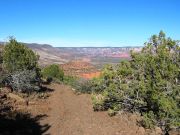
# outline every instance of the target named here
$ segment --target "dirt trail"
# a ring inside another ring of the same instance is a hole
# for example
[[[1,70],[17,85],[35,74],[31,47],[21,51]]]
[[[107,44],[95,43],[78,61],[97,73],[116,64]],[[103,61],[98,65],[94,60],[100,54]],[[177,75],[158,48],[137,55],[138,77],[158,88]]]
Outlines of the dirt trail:
[[[49,102],[48,106],[50,107],[50,111],[48,113],[48,117],[43,121],[47,123],[52,127],[44,134],[59,135],[134,135],[138,134],[139,135],[141,134],[139,130],[138,126],[136,126],[135,122],[132,122],[128,119],[119,116],[113,117],[109,117],[106,112],[94,112],[93,109],[91,101],[90,95],[85,94],[79,95],[75,94],[68,86],[54,84],[52,87],[55,90],[49,98]]]

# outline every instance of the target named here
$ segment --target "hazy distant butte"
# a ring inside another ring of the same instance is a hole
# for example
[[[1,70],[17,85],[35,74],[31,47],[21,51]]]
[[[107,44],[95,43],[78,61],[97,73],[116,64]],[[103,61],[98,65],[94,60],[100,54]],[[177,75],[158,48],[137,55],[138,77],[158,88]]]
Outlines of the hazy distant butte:
[[[39,63],[43,66],[43,65],[54,64],[52,63],[59,64],[63,64],[73,60],[87,58],[89,59],[94,58],[99,58],[97,57],[103,58],[107,57],[114,58],[128,58],[129,56],[129,51],[133,49],[135,51],[139,51],[143,48],[139,47],[54,47],[50,45],[46,44],[28,43],[23,43],[26,45],[39,55],[40,57]],[[0,44],[4,44],[4,42],[0,42]]]

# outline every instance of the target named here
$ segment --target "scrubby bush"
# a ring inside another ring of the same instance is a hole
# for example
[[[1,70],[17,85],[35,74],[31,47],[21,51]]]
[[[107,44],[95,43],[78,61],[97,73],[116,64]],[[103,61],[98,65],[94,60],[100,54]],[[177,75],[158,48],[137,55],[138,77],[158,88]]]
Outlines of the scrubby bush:
[[[89,94],[93,92],[93,91],[97,91],[96,92],[100,89],[99,88],[98,86],[101,86],[97,84],[100,84],[98,83],[99,79],[95,78],[94,78],[91,80],[88,79],[75,77],[72,81],[71,84],[72,87],[78,92],[83,93],[87,93]]]
[[[93,107],[94,111],[102,111],[106,110],[105,106],[104,105],[104,96],[103,96],[100,94],[92,94],[91,99],[92,99]]]
[[[3,53],[2,58],[3,56],[3,70],[5,73],[5,75],[3,79],[2,79],[4,84],[11,87],[13,90],[18,91],[30,93],[32,91],[36,91],[40,90],[40,70],[38,67],[38,57],[31,49],[27,47],[23,44],[18,42],[13,38],[10,38],[9,42],[4,46]]]
[[[2,87],[2,82],[4,78],[5,75],[2,67],[3,60],[2,53],[2,49],[3,51],[2,47],[3,48],[1,44],[0,47],[0,77],[1,75],[0,80],[0,87]]]
[[[0,77],[1,75],[0,80],[0,87],[4,87],[4,83],[3,83],[6,78],[7,78],[9,74],[5,73],[4,71],[0,71]]]
[[[23,44],[18,42],[13,38],[10,38],[9,42],[5,45],[3,52],[3,66],[6,71],[12,73],[17,71],[30,70],[36,70],[37,67],[38,69],[38,57],[31,49],[27,47]]]
[[[64,84],[72,86],[76,86],[75,85],[78,79],[78,77],[66,75],[64,75],[63,82]]]
[[[0,44],[0,69],[2,70],[3,57],[3,45]]]
[[[41,70],[43,71],[41,72],[43,77],[48,80],[56,81],[57,82],[65,80],[64,79],[64,72],[63,71],[58,65],[55,64],[48,66]]]
[[[140,121],[141,125],[147,128],[153,128],[154,126],[155,124],[156,126],[157,121],[155,116],[153,112],[154,111],[150,111],[143,114],[143,119],[144,120]]]
[[[145,43],[145,46],[140,53],[131,52],[131,60],[122,62],[116,66],[109,65],[103,70],[102,75],[96,83],[92,87],[97,94],[101,94],[102,98],[95,102],[93,106],[99,106],[95,108],[98,108],[108,110],[108,109],[112,112],[121,110],[133,112],[138,112],[142,114],[144,118],[143,125],[146,127],[151,128],[156,125],[161,127],[164,130],[168,130],[171,128],[176,128],[180,127],[180,63],[180,48],[178,42],[170,38],[166,38],[164,33],[161,31],[158,36],[156,35],[152,36],[149,42]]]
[[[40,89],[40,78],[37,76],[36,71],[29,70],[25,70],[23,71],[19,71],[15,72],[10,75],[9,75],[5,78],[3,82],[4,84],[5,85],[10,87],[14,90],[20,92],[24,92],[29,93],[33,91],[39,91]]]
[[[92,87],[91,81],[87,80],[83,78],[78,78],[80,79],[77,79],[74,83],[72,87],[76,89],[76,91],[83,93],[91,93],[92,90],[91,86]]]

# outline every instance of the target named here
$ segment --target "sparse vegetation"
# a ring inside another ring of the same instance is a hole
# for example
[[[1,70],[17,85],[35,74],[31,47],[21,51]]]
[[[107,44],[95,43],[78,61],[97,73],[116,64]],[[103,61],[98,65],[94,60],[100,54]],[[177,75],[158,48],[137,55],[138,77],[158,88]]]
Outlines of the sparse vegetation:
[[[0,44],[0,67],[2,71],[2,68],[3,58],[2,54],[3,55],[2,49],[3,51],[3,45]]]
[[[30,70],[37,70],[38,66],[38,56],[30,49],[23,44],[18,42],[13,38],[11,37],[9,41],[5,46],[3,52],[3,68],[8,72],[12,73],[17,71]]]
[[[74,88],[75,88],[76,91],[82,93],[91,93],[91,85],[92,87],[91,81],[81,78],[79,78],[75,80],[72,86]]]
[[[10,38],[9,42],[6,44],[3,50],[2,61],[3,65],[2,69],[3,75],[2,81],[4,85],[11,87],[11,89],[15,90],[16,91],[26,92],[28,93],[32,91],[36,91],[40,90],[40,76],[39,72],[40,70],[38,67],[38,56],[30,49],[25,46],[25,45],[18,42],[13,38]]]
[[[158,125],[163,131],[167,132],[172,128],[176,129],[180,127],[180,51],[179,42],[175,41],[170,38],[166,38],[165,34],[161,31],[158,36],[154,35],[151,37],[149,42],[145,43],[145,46],[140,53],[131,52],[131,60],[129,61],[124,60],[117,65],[106,65],[102,71],[102,73],[99,78],[95,78],[90,80],[64,75],[64,71],[57,64],[50,65],[42,69],[42,72],[38,67],[38,56],[33,51],[17,41],[11,37],[9,42],[4,48],[3,52],[0,52],[0,63],[2,66],[1,71],[1,82],[7,86],[10,86],[14,91],[28,93],[35,91],[40,91],[41,76],[49,83],[52,82],[61,82],[70,85],[79,92],[92,94],[93,107],[94,111],[108,111],[109,116],[114,116],[120,111],[129,112],[133,112],[141,114],[143,119],[139,123],[146,128],[153,128]],[[37,98],[45,98],[46,95],[40,93]]]
[[[42,70],[42,74],[43,78],[45,78],[48,82],[55,81],[53,82],[57,82],[61,81],[61,83],[64,79],[64,72],[63,71],[58,65],[54,64],[49,66],[48,66],[43,69]]]
[[[0,87],[3,85],[2,82],[4,78],[5,75],[2,67],[3,61],[3,55],[2,57],[3,53],[3,45],[0,45],[0,76],[1,74],[0,81]]]
[[[77,81],[78,77],[71,76],[67,75],[64,75],[63,83],[67,85],[74,86],[76,81]]]
[[[129,61],[122,61],[119,65],[115,66],[109,65],[104,68],[101,77],[92,84],[91,89],[97,96],[93,95],[94,110],[109,110],[110,115],[112,115],[116,112],[121,110],[131,112],[137,112],[141,114],[144,118],[142,122],[142,125],[147,128],[152,128],[155,126],[160,126],[165,132],[172,128],[176,128],[180,127],[180,62],[180,48],[178,42],[170,38],[166,38],[165,33],[161,31],[158,36],[154,35],[151,37],[149,42],[145,43],[145,46],[141,52],[137,53],[131,52],[132,59]]]

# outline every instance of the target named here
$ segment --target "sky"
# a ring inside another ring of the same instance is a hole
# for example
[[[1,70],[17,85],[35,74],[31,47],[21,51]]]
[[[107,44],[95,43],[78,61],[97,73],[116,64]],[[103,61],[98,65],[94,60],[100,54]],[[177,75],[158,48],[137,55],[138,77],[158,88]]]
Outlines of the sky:
[[[158,34],[160,30],[163,30],[167,35],[174,39],[180,39],[180,0],[0,0],[0,41],[8,41],[8,36],[14,36],[17,40],[21,42],[50,44],[57,47],[91,47],[89,46],[98,47],[108,47],[112,46],[116,47],[127,46],[142,46],[144,42],[148,41],[151,35]]]

